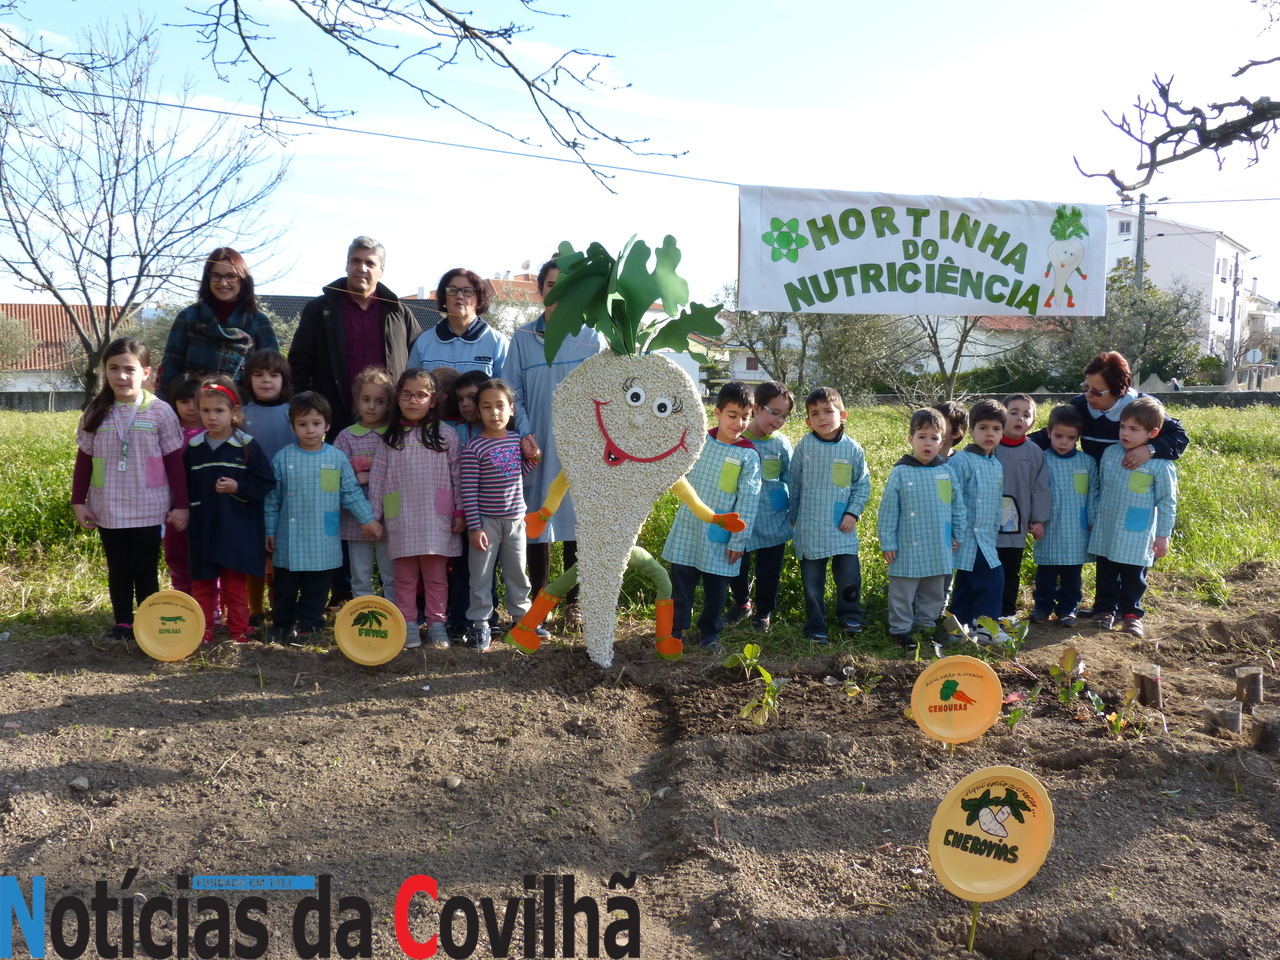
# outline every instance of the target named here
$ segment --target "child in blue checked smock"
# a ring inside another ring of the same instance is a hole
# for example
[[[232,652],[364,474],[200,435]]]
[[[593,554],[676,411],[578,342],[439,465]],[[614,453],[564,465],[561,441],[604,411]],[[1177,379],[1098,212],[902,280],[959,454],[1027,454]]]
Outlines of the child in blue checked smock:
[[[1006,411],[1003,405],[993,399],[975,403],[970,412],[970,429],[974,442],[948,461],[966,508],[966,529],[957,552],[951,611],[962,625],[975,624],[978,617],[999,618],[1004,581],[996,546],[1003,492],[1003,467],[994,454],[1003,435]],[[978,639],[991,642],[991,635],[979,628]]]
[[[737,512],[746,527],[736,534],[698,519],[682,501],[664,544],[662,556],[671,564],[673,611],[672,637],[680,638],[691,623],[694,593],[700,579],[703,586],[704,606],[698,621],[702,649],[712,653],[723,653],[719,640],[730,578],[737,573],[758,508],[761,472],[759,458],[751,442],[742,439],[752,408],[752,397],[745,384],[733,380],[720,389],[714,408],[718,426],[710,432],[697,461],[685,477],[705,504],[717,514]]]
[[[365,534],[381,539],[383,533],[345,455],[323,441],[332,419],[329,403],[322,395],[308,391],[295,396],[289,404],[289,415],[297,440],[279,451],[272,462],[276,483],[265,504],[267,550],[274,553],[276,597],[273,607],[274,639],[281,643],[291,637],[295,624],[311,643],[320,640],[324,624],[325,602],[333,570],[343,562],[339,528],[340,508],[346,508],[355,516]]]
[[[806,397],[806,421],[812,432],[803,437],[795,449],[791,470],[790,516],[795,527],[794,552],[800,561],[806,613],[805,635],[815,643],[828,643],[825,609],[826,570],[829,557],[836,589],[835,614],[845,632],[854,635],[862,629],[861,584],[857,523],[870,498],[870,478],[861,446],[844,432],[847,414],[840,394],[833,388],[819,387]]]
[[[1166,417],[1163,405],[1153,397],[1139,397],[1128,404],[1120,415],[1119,442],[1106,450],[1100,461],[1100,498],[1097,519],[1090,538],[1089,552],[1097,557],[1094,624],[1103,629],[1111,629],[1117,611],[1122,615],[1124,631],[1139,638],[1143,636],[1141,600],[1146,588],[1146,569],[1167,553],[1176,517],[1177,479],[1174,461],[1152,458],[1129,470],[1122,461],[1131,452],[1146,445],[1158,435]]]
[[[945,604],[947,580],[955,565],[954,555],[967,522],[963,498],[946,460],[939,455],[949,428],[945,417],[936,409],[920,409],[912,415],[909,437],[913,453],[902,457],[889,473],[878,512],[878,536],[888,571],[889,632],[892,640],[905,647],[910,646],[912,630],[934,628]]]
[[[1037,623],[1045,622],[1056,614],[1060,626],[1074,627],[1082,592],[1082,565],[1089,561],[1088,544],[1097,506],[1098,486],[1097,466],[1092,457],[1079,450],[1078,442],[1084,427],[1082,413],[1074,405],[1062,404],[1051,410],[1048,425],[1050,448],[1044,453],[1044,462],[1052,497],[1052,511],[1043,536],[1035,545],[1036,575],[1030,619]]]
[[[767,632],[776,606],[786,546],[794,534],[789,515],[789,468],[793,451],[791,441],[780,431],[794,407],[794,395],[784,383],[768,381],[755,387],[753,419],[742,436],[755,446],[761,460],[762,480],[759,505],[755,520],[748,533],[746,552],[741,562],[739,573],[731,580],[732,601],[726,621],[732,624],[749,615],[757,632]],[[755,564],[754,605],[751,598],[752,588],[751,570],[753,555]]]

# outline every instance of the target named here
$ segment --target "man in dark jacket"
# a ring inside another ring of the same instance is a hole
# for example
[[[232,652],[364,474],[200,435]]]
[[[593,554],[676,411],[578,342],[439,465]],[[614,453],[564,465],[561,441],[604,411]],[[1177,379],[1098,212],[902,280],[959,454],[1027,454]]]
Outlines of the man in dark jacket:
[[[379,281],[386,263],[384,246],[368,236],[359,236],[349,246],[346,277],[327,285],[322,296],[305,305],[288,356],[295,393],[311,389],[322,394],[332,407],[333,417],[327,439],[331,442],[342,429],[354,423],[351,394],[352,381],[366,366],[384,366],[394,380],[406,367],[410,346],[421,331],[416,318],[395,294]]]

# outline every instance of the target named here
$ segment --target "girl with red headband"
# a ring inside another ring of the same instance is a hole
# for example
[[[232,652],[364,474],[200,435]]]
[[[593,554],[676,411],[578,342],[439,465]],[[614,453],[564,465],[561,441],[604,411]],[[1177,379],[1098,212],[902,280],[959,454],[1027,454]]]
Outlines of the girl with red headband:
[[[204,381],[199,393],[199,412],[205,431],[190,440],[183,454],[192,501],[189,531],[189,561],[193,593],[206,617],[205,643],[212,642],[219,581],[229,634],[238,643],[247,642],[249,627],[247,576],[263,576],[266,563],[264,501],[276,484],[272,467],[258,443],[240,429],[243,422],[240,397],[232,380],[221,376]]]

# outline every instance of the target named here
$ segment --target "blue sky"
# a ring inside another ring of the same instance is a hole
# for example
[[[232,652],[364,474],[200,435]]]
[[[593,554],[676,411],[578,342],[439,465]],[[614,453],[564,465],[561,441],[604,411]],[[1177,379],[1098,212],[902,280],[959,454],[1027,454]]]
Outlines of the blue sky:
[[[265,292],[311,294],[342,272],[346,242],[360,232],[378,237],[389,249],[385,282],[401,295],[432,287],[445,268],[464,264],[488,276],[548,257],[561,239],[619,248],[633,232],[654,244],[671,232],[684,250],[682,269],[696,296],[707,298],[736,275],[737,183],[904,193],[1116,203],[1112,185],[1080,176],[1071,156],[1092,169],[1132,173],[1137,149],[1106,123],[1102,110],[1118,113],[1149,88],[1152,73],[1175,74],[1182,94],[1227,99],[1261,93],[1278,68],[1232,82],[1229,75],[1244,59],[1275,55],[1280,32],[1259,36],[1266,15],[1244,0],[1207,5],[1179,0],[1080,0],[1068,6],[976,0],[972,3],[716,2],[548,0],[543,6],[568,18],[531,16],[513,1],[473,3],[477,20],[517,20],[537,27],[517,40],[512,53],[543,61],[551,50],[579,47],[613,55],[600,72],[627,90],[571,93],[575,104],[612,132],[649,139],[654,150],[689,151],[683,158],[637,157],[604,144],[590,151],[596,161],[725,183],[618,172],[611,195],[577,165],[332,132],[310,133],[288,144],[292,173],[264,214],[287,232],[276,256],[250,264]],[[1230,202],[1280,196],[1280,155],[1274,152],[1251,170],[1239,152],[1219,172],[1210,156],[1175,165],[1146,189],[1151,196],[1216,203],[1159,206],[1161,215],[1226,232],[1263,256],[1250,265],[1263,293],[1280,297],[1280,202]],[[524,148],[450,112],[431,109],[326,47],[312,29],[276,21],[273,51],[291,58],[300,80],[310,67],[326,100],[357,112],[342,125],[462,144],[564,156],[553,148]],[[525,100],[498,72],[468,67],[435,74],[451,95],[481,116],[548,144]],[[248,86],[215,79],[190,31],[164,26],[164,90],[176,96],[185,76],[201,104],[252,105]],[[48,32],[54,44],[94,18],[137,16],[135,4],[42,0],[9,28]],[[142,10],[170,22],[192,19],[175,4],[143,0]],[[283,0],[261,0],[264,20],[288,12]],[[31,299],[9,287],[0,297]]]

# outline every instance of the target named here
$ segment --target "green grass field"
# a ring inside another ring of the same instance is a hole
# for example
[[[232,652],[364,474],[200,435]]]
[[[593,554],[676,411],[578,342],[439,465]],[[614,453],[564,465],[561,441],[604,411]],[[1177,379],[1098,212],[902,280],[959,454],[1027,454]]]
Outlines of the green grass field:
[[[77,530],[69,503],[77,414],[0,414],[0,625],[18,636],[84,634],[105,628],[109,618],[104,565],[98,538]],[[1191,446],[1179,462],[1178,520],[1170,555],[1156,564],[1156,574],[1180,574],[1196,585],[1205,603],[1221,604],[1230,600],[1226,576],[1242,563],[1280,561],[1280,409],[1259,406],[1243,409],[1173,409],[1191,436]],[[864,599],[869,625],[883,621],[886,570],[875,539],[875,510],[883,483],[893,462],[906,451],[906,411],[900,408],[856,407],[850,410],[849,431],[865,448],[874,486],[871,504],[861,522]],[[790,559],[785,568],[771,647],[784,654],[792,643],[797,653],[804,647],[798,626],[801,595],[797,566]],[[669,494],[662,499],[641,532],[640,544],[658,556],[677,505]],[[651,616],[652,595],[646,583],[629,577],[624,588],[622,615]],[[873,650],[887,645],[883,627],[871,626],[859,644]],[[797,440],[803,425],[793,418],[786,431]],[[1031,570],[1029,550],[1024,581]],[[1158,607],[1158,578],[1153,604]]]

